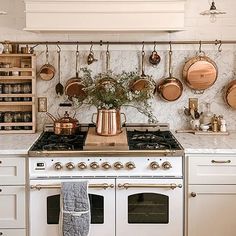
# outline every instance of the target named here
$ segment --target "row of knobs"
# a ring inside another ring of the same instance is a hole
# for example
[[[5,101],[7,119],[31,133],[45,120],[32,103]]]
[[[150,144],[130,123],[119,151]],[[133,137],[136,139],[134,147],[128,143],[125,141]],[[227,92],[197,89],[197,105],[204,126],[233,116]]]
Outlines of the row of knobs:
[[[126,167],[127,168],[131,170],[137,167],[135,165],[133,162],[128,162],[124,165],[120,162],[115,162],[113,166],[114,166],[114,168],[118,170]],[[154,170],[155,170],[161,167],[160,166],[156,161],[154,161],[150,163],[150,168]],[[112,166],[109,162],[103,162],[101,166],[102,168],[107,170],[113,167]],[[162,168],[167,169],[168,169],[172,168],[171,164],[167,161],[162,163]],[[78,164],[78,168],[82,170],[87,168],[88,167],[86,163],[85,162],[81,162]],[[61,162],[56,162],[54,166],[54,167],[56,170],[60,170],[64,167],[63,166]],[[75,168],[75,164],[72,162],[70,162],[66,164],[66,168],[70,170],[72,170]],[[93,162],[88,166],[93,169],[97,169],[100,167],[98,163],[97,162]]]

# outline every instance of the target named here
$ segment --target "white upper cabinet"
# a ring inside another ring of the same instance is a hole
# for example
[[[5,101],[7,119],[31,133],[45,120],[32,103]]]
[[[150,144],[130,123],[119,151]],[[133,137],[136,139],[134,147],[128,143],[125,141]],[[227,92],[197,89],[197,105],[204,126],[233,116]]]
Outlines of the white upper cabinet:
[[[185,4],[186,0],[52,0],[48,1],[44,0],[25,0],[26,8],[26,26],[25,30],[32,31],[169,31],[184,30],[184,18]]]

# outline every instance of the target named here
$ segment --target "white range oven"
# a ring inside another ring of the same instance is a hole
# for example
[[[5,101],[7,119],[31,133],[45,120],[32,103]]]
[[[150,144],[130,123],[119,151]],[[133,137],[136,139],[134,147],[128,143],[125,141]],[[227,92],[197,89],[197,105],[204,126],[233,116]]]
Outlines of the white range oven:
[[[30,236],[59,236],[60,186],[62,182],[87,180],[89,185],[89,195],[91,214],[91,219],[90,236],[122,236],[126,235],[145,236],[154,236],[158,235],[171,236],[183,236],[183,191],[182,156],[138,156],[134,157],[126,156],[119,157],[112,156],[96,157],[94,155],[83,157],[30,157],[29,162],[30,191],[29,216]]]

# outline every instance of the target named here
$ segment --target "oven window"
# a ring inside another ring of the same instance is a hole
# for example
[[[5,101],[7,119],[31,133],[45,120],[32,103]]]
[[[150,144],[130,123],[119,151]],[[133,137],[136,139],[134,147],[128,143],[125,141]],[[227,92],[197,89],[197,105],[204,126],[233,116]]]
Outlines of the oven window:
[[[128,198],[128,223],[133,224],[167,224],[169,221],[169,197],[165,195],[152,193],[141,193],[137,194],[131,195]]]
[[[104,222],[104,197],[102,196],[93,194],[89,194],[90,207],[91,213],[91,224],[103,224]],[[47,197],[47,224],[57,224],[59,223],[60,207],[60,195],[55,195]]]

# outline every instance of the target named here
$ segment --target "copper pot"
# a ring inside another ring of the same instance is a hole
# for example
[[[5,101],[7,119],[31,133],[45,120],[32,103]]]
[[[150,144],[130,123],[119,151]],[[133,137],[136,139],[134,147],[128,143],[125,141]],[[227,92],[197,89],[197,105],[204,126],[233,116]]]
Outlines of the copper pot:
[[[122,125],[126,122],[126,117],[124,113],[120,113],[120,110],[118,109],[98,109],[98,112],[93,114],[92,118],[92,122],[95,124],[96,124],[96,131],[98,135],[107,136],[113,136],[118,134],[122,132],[121,127],[122,129]],[[124,121],[122,123],[121,119],[121,115],[125,116],[124,117]],[[94,116],[97,115],[96,123],[94,121]]]
[[[64,117],[57,119],[51,114],[47,112],[46,114],[54,121],[54,133],[58,135],[74,135],[78,130],[79,125],[78,124],[78,120],[70,117],[67,111],[65,111]]]
[[[218,75],[218,71],[216,63],[208,57],[204,55],[204,53],[192,58],[185,63],[183,70],[183,78],[185,81],[188,87],[189,87],[196,91],[201,91],[201,93],[203,93],[205,89],[206,89],[212,86],[216,81]]]
[[[176,78],[172,76],[171,70],[172,58],[172,53],[171,46],[170,44],[169,59],[169,77],[166,78],[162,80],[161,81],[157,86],[157,90],[159,94],[161,97],[162,98],[167,101],[175,101],[181,97],[183,90],[183,86],[181,81]]]
[[[236,80],[231,81],[226,87],[225,92],[225,100],[228,105],[232,108],[236,109]]]

